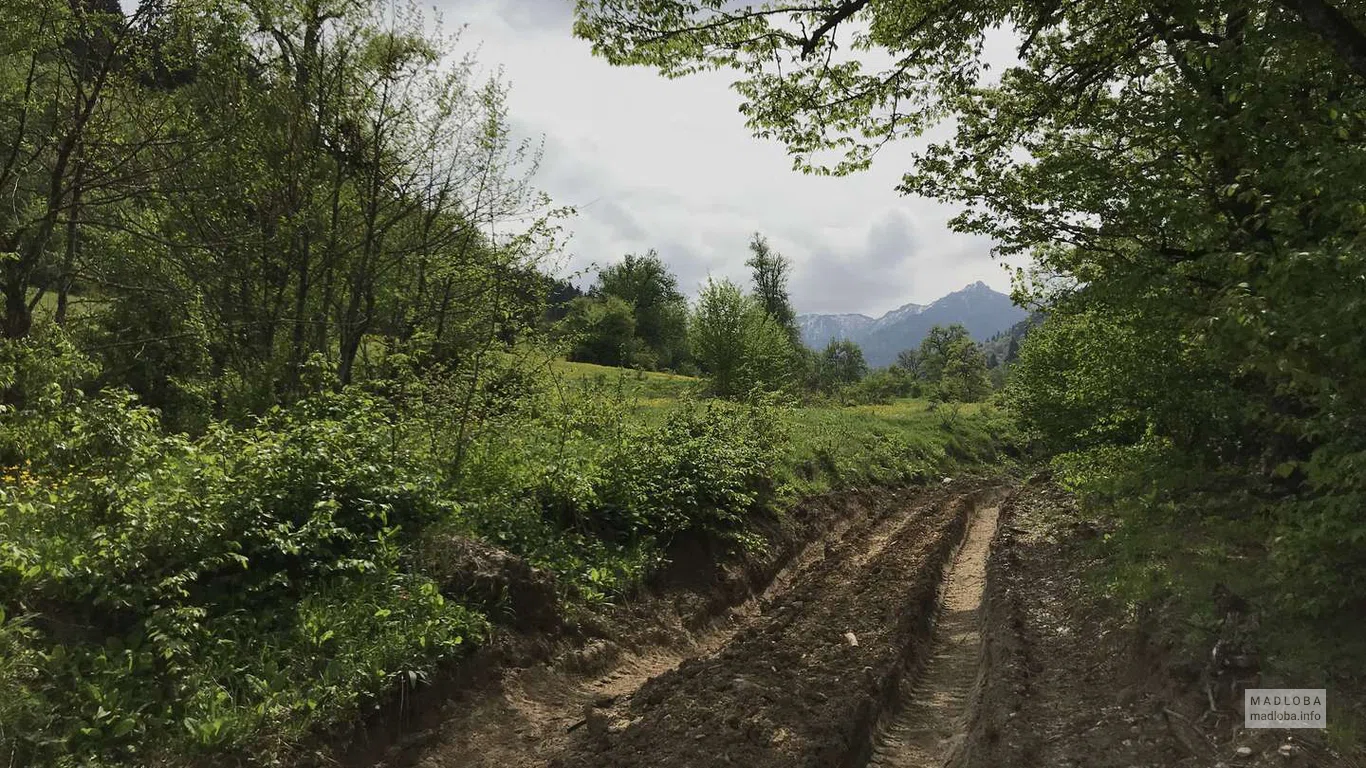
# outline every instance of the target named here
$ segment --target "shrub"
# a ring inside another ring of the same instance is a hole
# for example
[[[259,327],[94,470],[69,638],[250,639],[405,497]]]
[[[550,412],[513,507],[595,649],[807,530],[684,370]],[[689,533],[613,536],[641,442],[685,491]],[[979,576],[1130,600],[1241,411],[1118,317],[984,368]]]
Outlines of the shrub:
[[[156,752],[237,751],[292,743],[309,728],[353,715],[360,703],[407,679],[407,684],[484,632],[482,617],[444,599],[428,579],[404,570],[401,543],[412,531],[445,514],[428,468],[399,444],[377,405],[365,396],[324,396],[287,411],[276,411],[248,430],[218,426],[200,440],[155,434],[153,417],[124,394],[106,393],[89,399],[68,391],[52,412],[74,438],[8,474],[0,493],[0,608],[10,614],[37,613],[30,622],[0,624],[1,641],[37,651],[0,671],[0,684],[36,667],[31,693],[41,701],[39,721],[15,735],[18,755],[37,763],[152,762]]]
[[[888,404],[898,398],[910,396],[919,390],[919,383],[899,368],[887,368],[874,371],[856,382],[840,390],[840,399],[847,403],[856,404]]]
[[[788,332],[768,314],[757,300],[744,294],[732,281],[708,281],[700,297],[690,329],[694,357],[710,378],[712,392],[719,397],[733,398],[745,396],[754,391],[775,391],[791,384],[796,355]]]

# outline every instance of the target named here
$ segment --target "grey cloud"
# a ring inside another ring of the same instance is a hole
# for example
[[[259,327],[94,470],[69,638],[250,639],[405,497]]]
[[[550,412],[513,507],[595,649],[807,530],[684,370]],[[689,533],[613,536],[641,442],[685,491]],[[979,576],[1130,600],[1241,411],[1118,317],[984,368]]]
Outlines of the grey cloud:
[[[497,5],[497,13],[508,26],[516,30],[541,30],[560,31],[568,35],[572,29],[573,15],[573,3],[568,0],[501,0]]]
[[[903,211],[892,208],[870,224],[859,246],[842,248],[823,241],[814,247],[810,258],[796,265],[791,290],[795,307],[800,312],[870,312],[872,308],[885,306],[889,308],[910,302],[912,294],[916,256],[920,249],[914,225]]]
[[[610,198],[599,198],[581,208],[581,214],[601,221],[612,227],[622,237],[633,240],[645,240],[649,234],[640,225],[637,219],[625,208]]]
[[[796,175],[780,146],[749,137],[724,73],[669,82],[642,68],[613,68],[592,57],[587,45],[572,38],[569,27],[573,3],[563,0],[439,0],[450,16],[469,22],[469,39],[484,41],[479,58],[489,66],[503,65],[513,86],[508,103],[516,135],[545,139],[545,157],[534,183],[561,204],[577,206],[581,213],[566,224],[572,235],[559,271],[582,284],[594,276],[585,268],[612,263],[624,254],[655,248],[678,276],[681,288],[692,297],[707,276],[747,281],[747,245],[752,232],[761,231],[794,263],[790,289],[798,311],[879,313],[911,301],[927,302],[981,278],[999,290],[1010,285],[1003,272],[989,261],[990,242],[949,232],[945,222],[956,212],[947,206],[894,192],[910,152],[887,152],[864,174],[838,179]]]

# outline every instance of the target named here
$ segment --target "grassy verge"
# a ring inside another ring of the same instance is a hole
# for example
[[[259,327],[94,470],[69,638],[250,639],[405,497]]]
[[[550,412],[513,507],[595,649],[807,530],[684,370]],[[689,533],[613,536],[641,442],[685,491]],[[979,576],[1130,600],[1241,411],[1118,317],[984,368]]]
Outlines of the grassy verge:
[[[784,467],[792,494],[801,496],[850,486],[915,482],[961,469],[995,465],[1008,460],[1012,448],[1010,419],[1001,411],[986,404],[936,405],[924,400],[907,398],[890,404],[841,407],[800,407],[785,412],[790,438],[784,450]]]

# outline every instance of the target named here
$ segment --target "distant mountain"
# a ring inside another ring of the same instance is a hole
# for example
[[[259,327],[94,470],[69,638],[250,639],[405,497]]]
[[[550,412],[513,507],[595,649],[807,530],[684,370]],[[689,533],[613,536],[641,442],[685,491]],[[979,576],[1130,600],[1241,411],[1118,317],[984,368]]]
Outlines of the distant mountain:
[[[870,317],[860,314],[799,314],[796,319],[802,340],[808,347],[824,347],[832,339],[843,339],[860,338],[875,321]]]
[[[1007,295],[995,291],[979,281],[927,305],[907,304],[875,319],[859,314],[801,314],[796,317],[803,343],[815,349],[823,348],[832,339],[849,339],[859,344],[869,365],[875,367],[890,365],[901,350],[916,347],[934,325],[962,324],[975,340],[984,341],[1027,318],[1028,313],[1015,305]]]

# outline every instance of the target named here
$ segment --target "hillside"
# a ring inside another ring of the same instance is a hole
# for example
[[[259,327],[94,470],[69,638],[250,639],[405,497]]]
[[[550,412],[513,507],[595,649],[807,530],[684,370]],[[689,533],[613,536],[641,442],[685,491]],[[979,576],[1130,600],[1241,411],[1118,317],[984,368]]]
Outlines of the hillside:
[[[868,364],[875,367],[892,364],[901,350],[918,346],[930,329],[936,325],[962,324],[976,340],[984,341],[1025,319],[1029,314],[1013,303],[1009,296],[995,291],[979,281],[926,305],[906,304],[875,319],[859,314],[799,314],[797,320],[803,342],[810,347],[819,348],[836,338],[853,340],[861,346]]]

